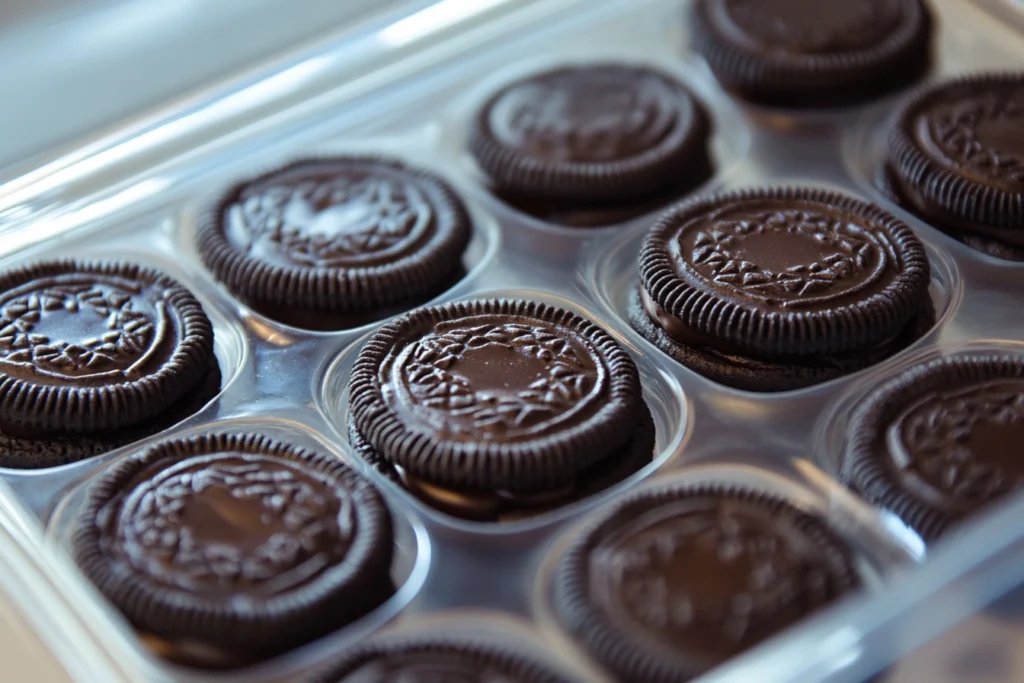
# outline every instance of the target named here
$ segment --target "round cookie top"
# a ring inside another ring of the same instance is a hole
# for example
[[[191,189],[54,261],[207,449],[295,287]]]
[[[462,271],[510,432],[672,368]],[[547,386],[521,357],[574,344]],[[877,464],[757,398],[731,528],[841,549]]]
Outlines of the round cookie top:
[[[1024,358],[994,354],[966,354],[944,358],[908,369],[870,395],[853,415],[841,461],[841,477],[871,501],[893,511],[929,541],[937,538],[950,526],[988,504],[1024,486],[1024,462],[1016,446],[1024,436]]]
[[[902,111],[890,139],[890,167],[898,182],[924,213],[960,225],[1024,231],[1024,74],[996,74],[972,76],[931,86],[920,91]]]
[[[118,264],[54,261],[0,274],[0,421],[9,426],[32,430],[58,430],[64,432],[95,432],[129,426],[164,411],[198,382],[214,360],[213,329],[199,302],[181,285],[160,272],[129,264]]]
[[[695,25],[693,34],[697,50],[705,56],[716,75],[726,86],[764,100],[780,99],[795,105],[828,105],[833,98],[853,95],[865,97],[888,89],[890,79],[912,77],[927,61],[930,21],[920,0],[853,0],[837,4],[822,3],[811,0],[697,0],[694,11]]]
[[[387,639],[381,638],[356,647],[313,678],[312,683],[479,683],[568,683],[567,679],[529,656],[514,649],[455,639],[421,635]]]
[[[373,487],[339,461],[258,436],[237,434],[203,436],[158,444],[138,457],[125,460],[106,473],[92,489],[73,537],[74,558],[87,576],[136,626],[163,637],[189,639],[230,648],[255,643],[274,648],[301,642],[361,616],[367,608],[367,593],[382,600],[380,575],[389,575],[391,548],[390,520],[381,498]]]
[[[340,157],[302,160],[233,187],[215,203],[201,221],[197,242],[201,257],[214,274],[241,298],[318,310],[344,312],[384,306],[434,288],[451,275],[468,242],[471,226],[460,200],[444,181],[426,172],[380,158]]]
[[[677,486],[638,493],[599,514],[571,543],[557,571],[555,581],[555,603],[561,620],[592,654],[623,680],[641,680],[653,683],[688,680],[799,621],[860,584],[849,549],[820,521],[781,500],[748,490],[697,486]]]
[[[601,460],[610,450],[627,442],[637,425],[641,395],[637,369],[626,352],[602,329],[575,314],[534,302],[494,300],[464,302],[415,310],[378,331],[362,349],[350,379],[351,418],[356,429],[381,457],[428,482],[467,490],[527,493],[544,491],[573,481],[575,475]]]
[[[884,343],[900,333],[927,299],[931,272],[923,245],[906,225],[878,207],[841,194],[816,189],[770,188],[699,198],[671,208],[661,216],[645,240],[640,253],[640,276],[644,295],[665,315],[704,344],[757,356],[830,354],[858,350]]]
[[[469,147],[483,169],[502,191],[537,197],[584,200],[632,197],[656,191],[676,180],[692,166],[696,170],[704,162],[707,126],[701,107],[686,88],[666,75],[645,67],[601,64],[567,67],[531,76],[507,86],[492,96],[477,116]]]

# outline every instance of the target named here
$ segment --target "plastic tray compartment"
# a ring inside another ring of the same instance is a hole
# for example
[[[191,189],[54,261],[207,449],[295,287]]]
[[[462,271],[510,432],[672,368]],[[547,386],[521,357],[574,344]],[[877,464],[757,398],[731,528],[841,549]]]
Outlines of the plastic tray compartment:
[[[843,407],[915,359],[976,345],[1005,348],[1024,336],[1016,293],[1024,288],[1024,267],[981,256],[892,205],[873,184],[885,128],[901,94],[848,110],[803,113],[758,109],[725,96],[687,45],[684,4],[679,0],[560,0],[466,4],[444,0],[354,40],[329,44],[257,82],[226,92],[145,131],[128,131],[0,188],[1,268],[66,254],[129,259],[164,269],[196,293],[213,318],[225,381],[221,394],[197,414],[160,435],[97,458],[49,470],[0,472],[0,503],[39,521],[48,531],[0,541],[53,564],[56,580],[39,586],[53,601],[92,624],[93,638],[82,647],[111,662],[131,680],[293,681],[351,642],[381,629],[403,632],[439,622],[458,631],[461,614],[487,624],[478,629],[521,644],[585,680],[601,680],[592,662],[561,630],[548,605],[549,577],[565,539],[594,508],[630,490],[685,480],[743,484],[776,494],[827,519],[855,550],[868,590],[727,664],[709,679],[775,681],[851,680],[905,653],[893,643],[882,657],[878,635],[902,624],[974,562],[944,555],[913,577],[932,592],[906,592],[901,576],[924,560],[924,547],[913,533],[846,491],[835,478],[834,458]],[[463,279],[435,302],[497,296],[533,298],[568,308],[597,321],[623,343],[637,361],[658,432],[656,459],[639,473],[590,499],[528,519],[494,526],[458,520],[431,509],[363,464],[346,441],[346,379],[360,344],[380,323],[342,332],[312,332],[276,323],[235,299],[204,270],[193,244],[196,218],[211,190],[293,156],[334,152],[383,153],[432,170],[451,181],[472,213],[475,229]],[[471,115],[491,90],[517,76],[558,64],[609,60],[652,64],[676,76],[695,91],[713,117],[714,176],[699,191],[771,184],[804,184],[859,193],[901,215],[925,241],[934,270],[932,294],[940,318],[931,332],[905,351],[863,372],[799,391],[757,395],[720,386],[674,363],[632,330],[625,318],[625,299],[636,280],[636,254],[651,216],[600,229],[567,229],[524,215],[491,196],[464,148]],[[258,431],[335,455],[366,472],[382,488],[396,517],[399,591],[381,610],[312,644],[241,672],[207,673],[172,666],[147,652],[131,629],[80,576],[64,555],[68,526],[81,504],[84,487],[112,463],[170,435],[241,429]],[[958,0],[937,0],[936,78],[975,69],[1024,67],[1024,37],[981,8]]]

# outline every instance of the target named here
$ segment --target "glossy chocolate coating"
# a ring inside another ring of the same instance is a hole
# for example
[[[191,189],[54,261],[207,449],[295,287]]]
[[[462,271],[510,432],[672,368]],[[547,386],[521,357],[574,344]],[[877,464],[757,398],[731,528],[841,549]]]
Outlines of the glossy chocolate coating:
[[[877,390],[852,417],[849,440],[841,464],[842,477],[871,500],[895,511],[928,540],[936,539],[949,526],[998,499],[1024,486],[1024,461],[1018,447],[1024,435],[1024,363],[1018,358],[994,356],[954,356],[910,369]]]
[[[931,26],[929,15],[920,0],[851,0],[838,3],[818,2],[814,0],[697,0],[693,5],[693,38],[696,50],[705,57],[716,76],[725,87],[750,100],[765,104],[801,107],[823,107],[848,104],[875,97],[905,85],[919,77],[927,69]]]
[[[1010,192],[1024,192],[1024,84],[1007,84],[1000,87],[956,88],[943,97],[931,100],[928,105],[917,110],[912,123],[915,142],[936,162],[974,181]]]
[[[926,394],[904,410],[886,429],[886,443],[892,464],[903,484],[923,498],[953,507],[973,507],[1024,486],[1024,459],[1019,448],[1024,438],[1024,380],[995,380]]]
[[[607,333],[588,321],[563,310],[528,301],[487,300],[418,309],[379,330],[363,347],[350,379],[351,424],[377,457],[399,468],[407,479],[471,494],[506,492],[515,496],[545,494],[574,483],[576,476],[624,446],[633,434],[641,414],[642,401],[637,369],[628,355]]]
[[[309,163],[262,178],[242,187],[234,201],[224,207],[225,232],[230,242],[240,251],[249,253],[253,258],[278,265],[308,268],[348,268],[373,266],[395,261],[416,250],[433,228],[436,217],[428,192],[414,177],[387,165],[367,166]]]
[[[71,274],[39,279],[0,295],[0,367],[6,375],[57,385],[96,386],[121,382],[140,377],[167,361],[175,346],[173,337],[181,327],[181,320],[171,320],[165,301],[168,293],[165,289],[113,276]]]
[[[252,434],[212,434],[161,442],[139,455],[119,461],[92,485],[73,534],[73,552],[77,564],[98,589],[167,655],[207,666],[224,666],[269,656],[309,641],[361,617],[387,599],[395,591],[390,576],[393,541],[389,514],[377,490],[338,460]]]
[[[598,541],[591,551],[590,598],[617,625],[638,630],[664,647],[684,651],[689,658],[723,661],[787,626],[828,602],[837,592],[825,553],[783,516],[769,517],[757,504],[709,499],[687,500],[657,508],[626,523]]]
[[[850,0],[840,3],[824,3],[813,0],[719,0],[709,3],[709,13],[734,39],[774,54],[784,53],[798,55],[831,54],[868,48],[876,44],[893,31],[901,16],[899,0]]]
[[[707,158],[705,147],[707,121],[699,105],[686,89],[670,77],[649,68],[608,64],[566,67],[535,75],[506,86],[492,97],[477,115],[469,148],[493,182],[495,192],[515,205],[533,206],[538,213],[573,216],[577,207],[583,212],[583,224],[599,219],[595,213],[616,212],[617,201],[629,206],[651,200],[660,191],[683,185],[691,187],[706,176]]]
[[[414,305],[439,293],[460,270],[462,254],[470,238],[470,221],[460,200],[445,182],[432,174],[391,160],[359,157],[334,157],[302,160],[234,186],[211,205],[201,219],[196,244],[205,263],[232,292],[262,312],[305,327],[347,328],[390,308]]]
[[[624,680],[665,681],[685,680],[707,670],[806,617],[859,584],[849,552],[822,523],[779,500],[744,491],[701,489],[667,490],[636,495],[597,519],[569,549],[556,578],[556,599],[560,615],[594,655]]]
[[[642,154],[659,145],[675,125],[686,125],[686,121],[679,122],[678,95],[666,81],[652,72],[607,67],[586,69],[565,69],[539,75],[506,88],[490,104],[486,111],[486,122],[495,139],[507,147],[541,161],[563,163],[597,163],[618,161]]]
[[[534,319],[481,315],[436,324],[430,332],[404,347],[382,370],[382,392],[403,423],[432,431],[438,438],[459,441],[498,439],[507,442],[535,439],[558,429],[563,423],[578,424],[595,414],[601,397],[608,391],[608,370],[586,338],[553,324]]]
[[[197,300],[176,282],[157,272],[129,265],[48,262],[0,275],[0,419],[6,432],[23,436],[48,436],[54,433],[92,433],[127,427],[158,415],[196,385],[214,362],[212,326]]]
[[[923,91],[907,105],[891,135],[885,182],[896,199],[925,220],[973,247],[998,257],[1019,260],[1019,252],[1024,245],[1024,208],[1020,200],[1024,186],[1024,77],[1018,74],[997,74],[969,77],[938,84]]]
[[[227,452],[193,458],[171,464],[159,463],[141,472],[123,495],[115,497],[99,513],[106,521],[104,549],[111,561],[146,577],[147,583],[184,591],[206,600],[266,599],[308,584],[344,559],[355,534],[354,502],[345,490],[336,488],[325,477],[292,462],[253,454]]]
[[[681,225],[671,244],[681,273],[704,286],[713,288],[718,296],[733,298],[765,312],[805,311],[818,312],[861,301],[892,285],[901,270],[896,247],[891,236],[849,210],[822,202],[768,200],[737,201],[720,207]]]
[[[640,276],[650,317],[681,343],[708,346],[722,353],[762,358],[818,356],[865,352],[885,347],[904,331],[927,301],[930,269],[922,244],[904,223],[877,207],[840,194],[811,189],[793,188],[754,190],[695,200],[670,209],[659,219],[643,244],[640,256]]]

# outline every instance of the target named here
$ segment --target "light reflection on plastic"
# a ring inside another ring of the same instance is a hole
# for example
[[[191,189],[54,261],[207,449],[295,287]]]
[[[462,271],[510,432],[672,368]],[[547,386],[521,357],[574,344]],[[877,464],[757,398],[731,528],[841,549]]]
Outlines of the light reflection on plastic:
[[[12,253],[18,250],[56,236],[72,229],[108,216],[138,201],[152,197],[165,190],[170,184],[169,179],[156,177],[138,182],[113,195],[90,203],[80,209],[68,212],[48,220],[42,220],[32,226],[32,230],[17,230],[4,237],[2,244],[2,253]]]
[[[11,181],[0,187],[0,201],[8,211],[39,196],[59,190],[129,158],[177,139],[181,139],[188,133],[258,108],[297,90],[333,66],[337,58],[327,55],[321,55],[302,62],[223,98],[208,106],[142,133],[117,145],[77,160],[61,159]],[[390,25],[377,35],[378,40],[390,47],[405,45],[512,0],[443,0]]]
[[[252,316],[247,316],[245,320],[246,325],[261,339],[274,346],[279,347],[286,347],[291,345],[295,341],[292,337]]]
[[[4,211],[16,211],[21,205],[80,181],[117,164],[174,141],[186,141],[190,132],[223,123],[295,92],[334,66],[337,58],[329,55],[322,55],[304,61],[193,112],[141,133],[114,146],[77,158],[64,158],[36,169],[0,187],[0,203]],[[377,34],[377,40],[390,47],[406,45],[434,32],[439,31],[498,6],[516,0],[441,0],[435,4],[392,24]]]
[[[860,643],[862,635],[858,630],[851,626],[846,626],[825,638],[817,647],[819,653],[827,653],[826,657],[821,657],[823,668],[827,668],[828,675],[846,668],[855,663],[863,655],[863,649]]]
[[[28,198],[19,196],[20,192],[28,191],[34,196],[53,191],[86,177],[120,161],[185,135],[191,130],[212,124],[266,104],[296,89],[322,72],[334,61],[332,57],[320,56],[303,62],[226,97],[211,106],[184,116],[141,134],[123,143],[61,169],[62,162],[45,166],[10,183],[0,190],[0,195],[6,202],[19,203]]]
[[[89,44],[100,44],[107,41],[123,40],[128,37],[145,35],[149,26],[159,26],[166,27],[174,22],[185,23],[189,21],[191,12],[200,11],[188,5],[200,5],[199,0],[176,0],[176,2],[156,3],[143,0],[133,2],[118,2],[97,11],[83,18],[84,27],[66,31],[65,40],[72,40],[82,44],[71,49],[66,41],[62,43],[62,50],[87,49]]]
[[[380,41],[389,46],[400,46],[408,44],[434,32],[444,29],[475,15],[480,14],[510,0],[442,0],[430,6],[392,24],[378,33]]]

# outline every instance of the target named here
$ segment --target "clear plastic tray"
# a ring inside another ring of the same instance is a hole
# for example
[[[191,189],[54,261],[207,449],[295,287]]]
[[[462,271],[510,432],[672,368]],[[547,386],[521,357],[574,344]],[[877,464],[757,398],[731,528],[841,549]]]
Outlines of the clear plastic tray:
[[[892,206],[872,183],[896,96],[848,110],[800,114],[745,106],[723,94],[687,45],[684,5],[680,0],[442,0],[395,21],[313,50],[262,79],[205,97],[142,129],[127,128],[0,187],[0,268],[54,256],[122,258],[161,268],[196,292],[213,321],[225,388],[214,403],[156,438],[210,431],[255,430],[335,455],[363,470],[382,487],[397,521],[396,595],[385,606],[354,624],[290,653],[240,672],[210,673],[175,667],[149,653],[130,628],[66,560],[67,532],[89,482],[109,464],[145,447],[152,439],[82,462],[39,472],[0,471],[0,526],[20,529],[0,542],[35,563],[10,571],[40,595],[39,618],[67,614],[90,628],[66,640],[118,673],[84,680],[294,681],[348,644],[372,632],[429,629],[515,642],[583,680],[603,680],[593,664],[560,627],[549,607],[550,575],[566,540],[590,511],[625,491],[679,480],[742,483],[781,496],[827,520],[853,547],[869,588],[709,674],[707,681],[860,681],[977,611],[1024,577],[1020,570],[1008,579],[1007,554],[1024,549],[1012,520],[1024,510],[1024,501],[977,522],[981,531],[945,543],[923,569],[924,544],[901,524],[847,492],[835,479],[835,456],[848,406],[870,388],[915,360],[972,347],[1024,350],[1017,293],[1024,284],[1024,267],[980,255]],[[527,520],[496,525],[460,521],[433,510],[363,465],[346,441],[346,379],[360,345],[376,324],[344,332],[310,332],[278,324],[238,302],[204,270],[193,245],[197,213],[211,192],[260,168],[298,155],[366,151],[397,157],[444,175],[463,197],[474,219],[474,237],[466,256],[467,276],[436,302],[487,296],[526,297],[556,304],[598,321],[633,353],[657,427],[657,458],[637,475],[588,500]],[[588,231],[554,226],[518,213],[489,194],[465,149],[468,121],[487,94],[512,78],[558,64],[595,60],[655,64],[690,86],[712,113],[715,175],[700,191],[769,184],[809,184],[859,193],[899,213],[925,241],[933,264],[937,327],[907,350],[868,370],[805,390],[768,395],[729,390],[677,365],[635,333],[625,319],[626,296],[636,281],[636,254],[651,217]],[[936,77],[982,69],[1024,67],[1024,36],[979,6],[960,0],[936,0]]]

